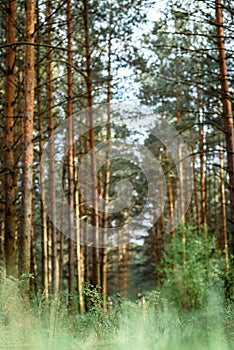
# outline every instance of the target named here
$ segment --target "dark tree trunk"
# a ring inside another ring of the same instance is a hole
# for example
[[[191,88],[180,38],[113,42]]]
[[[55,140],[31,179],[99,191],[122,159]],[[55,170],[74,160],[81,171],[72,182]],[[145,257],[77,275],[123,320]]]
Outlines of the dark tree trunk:
[[[10,275],[16,277],[18,273],[17,270],[17,210],[16,206],[17,192],[17,187],[15,179],[16,171],[14,156],[14,99],[15,85],[14,68],[16,56],[15,46],[9,46],[6,50],[6,68],[5,91],[4,122],[4,158],[5,174],[3,182],[4,184],[4,209],[5,213],[4,218],[5,250],[6,276]],[[15,42],[15,31],[16,9],[16,1],[7,1],[6,6],[7,19],[6,20],[6,43],[11,43]]]

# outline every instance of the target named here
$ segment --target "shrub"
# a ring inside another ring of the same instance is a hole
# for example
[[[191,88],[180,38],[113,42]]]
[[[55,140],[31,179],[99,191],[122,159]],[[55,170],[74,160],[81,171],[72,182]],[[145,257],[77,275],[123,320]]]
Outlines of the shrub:
[[[171,237],[168,243],[161,263],[159,268],[164,277],[163,282],[162,293],[168,301],[173,303],[174,306],[185,309],[195,309],[203,307],[206,303],[208,292],[214,290],[220,293],[223,289],[223,282],[221,278],[224,270],[224,264],[222,259],[216,257],[215,250],[215,241],[213,237],[207,233],[202,235],[198,235],[193,227],[181,226],[176,232],[175,237]],[[186,236],[186,241],[184,244],[182,238],[182,233]]]

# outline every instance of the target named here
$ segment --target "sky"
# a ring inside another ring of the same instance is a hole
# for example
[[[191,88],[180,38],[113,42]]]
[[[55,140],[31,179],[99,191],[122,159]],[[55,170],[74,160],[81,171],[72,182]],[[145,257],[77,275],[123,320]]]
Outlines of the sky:
[[[119,88],[120,94],[117,94],[116,100],[113,102],[119,102],[121,95],[121,101],[126,102],[130,101],[139,104],[139,102],[136,95],[140,86],[134,80],[134,73],[133,69],[129,68],[123,68],[118,69],[118,76],[120,81],[119,84]],[[140,40],[141,40],[143,34],[150,33],[153,27],[155,21],[159,20],[161,16],[161,12],[165,9],[166,4],[166,0],[161,1],[156,1],[154,5],[149,9],[147,9],[147,18],[148,22],[146,24],[142,24],[138,27],[135,28],[133,36],[132,44],[140,48],[141,46]]]

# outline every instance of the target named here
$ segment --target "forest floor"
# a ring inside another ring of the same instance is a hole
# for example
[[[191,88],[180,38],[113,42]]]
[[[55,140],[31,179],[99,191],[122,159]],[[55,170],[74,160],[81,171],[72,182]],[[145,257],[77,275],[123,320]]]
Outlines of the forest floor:
[[[94,349],[145,350],[149,349],[162,350],[196,350],[208,349],[213,350],[228,350],[234,349],[234,304],[228,304],[224,305],[216,296],[212,296],[204,308],[194,311],[177,311],[165,300],[159,300],[158,295],[146,303],[143,309],[138,303],[127,300],[115,299],[112,308],[108,313],[104,313],[98,302],[93,304],[89,312],[81,316],[77,312],[69,313],[64,298],[54,298],[49,303],[42,295],[29,301],[23,297],[19,289],[14,282],[8,281],[6,285],[0,285],[0,349],[66,350],[79,349]]]

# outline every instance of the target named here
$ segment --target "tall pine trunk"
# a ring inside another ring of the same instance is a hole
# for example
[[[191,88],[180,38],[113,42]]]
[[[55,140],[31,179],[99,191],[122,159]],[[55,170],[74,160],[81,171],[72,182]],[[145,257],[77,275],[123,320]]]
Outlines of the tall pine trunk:
[[[82,292],[83,285],[84,281],[84,261],[83,246],[81,246],[81,240],[80,223],[79,218],[80,220],[80,206],[79,197],[78,180],[78,176],[76,166],[74,161],[74,181],[75,203],[76,228],[75,226],[76,233],[76,255],[77,277],[77,289],[79,301],[79,311],[82,315],[85,311],[85,307],[84,298]]]
[[[73,149],[74,138],[73,133],[72,102],[72,51],[71,53],[72,45],[72,41],[71,34],[72,36],[71,21],[71,7],[70,0],[67,0],[67,42],[68,40],[67,49],[68,47],[67,56],[67,99],[68,97],[67,106],[68,130],[68,189],[69,214],[68,221],[69,227],[68,250],[68,268],[69,274],[68,278],[69,294],[69,303],[71,308],[73,308],[74,294],[75,288],[74,284],[75,262],[75,256],[74,243],[75,239],[74,214],[74,164]]]
[[[102,254],[101,271],[102,288],[103,296],[103,305],[104,311],[107,311],[107,301],[108,283],[107,285],[108,279],[108,250],[106,246],[108,237],[107,232],[108,234],[108,210],[107,205],[104,205],[103,212],[103,227],[102,232],[103,238],[102,236],[103,244]],[[112,45],[112,12],[110,13],[109,24],[108,49],[108,56],[107,71],[108,75],[107,96],[107,124],[106,131],[107,135],[106,138],[109,142],[111,138],[111,106],[110,106],[112,94],[111,83],[111,67]],[[103,196],[105,203],[109,202],[110,175],[111,162],[110,159],[110,149],[108,145],[106,156],[106,169],[105,176],[104,191]]]
[[[42,160],[43,148],[43,141],[42,134],[43,130],[42,113],[42,107],[41,84],[41,71],[40,66],[41,54],[40,46],[37,46],[36,57],[37,62],[36,67],[36,79],[37,83],[36,96],[37,103],[38,123],[38,131],[39,155],[40,171],[39,178],[40,176],[41,196],[40,208],[41,226],[41,252],[42,250],[41,263],[42,285],[43,285],[45,297],[48,298],[48,260],[47,247],[48,243],[47,230],[47,224],[46,211],[43,204],[45,201],[45,196],[44,173],[44,168]],[[39,14],[39,1],[37,0],[37,29],[40,25]],[[40,31],[38,28],[37,33],[37,40],[39,43],[40,37]]]
[[[30,257],[32,220],[32,200],[33,178],[33,132],[34,110],[34,31],[35,3],[35,0],[26,0],[25,3],[26,24],[25,35],[25,39],[29,44],[25,46],[25,100],[23,124],[23,149],[22,168],[23,172],[22,177],[22,229],[20,239],[19,273],[30,273]]]
[[[196,225],[198,234],[200,231],[200,227],[201,223],[199,206],[198,191],[198,181],[196,171],[196,159],[194,155],[192,162],[193,176],[194,195],[194,209],[195,213],[194,217],[195,217],[194,222]],[[194,144],[193,133],[191,129],[190,131],[191,149],[193,155],[195,147]]]
[[[52,81],[52,49],[50,48],[51,44],[51,32],[52,28],[51,21],[51,0],[46,0],[47,34],[47,45],[48,43],[47,52],[46,77],[47,102],[48,112],[48,133],[51,141],[49,144],[50,160],[49,165],[50,179],[49,194],[50,198],[51,236],[51,255],[52,277],[52,287],[53,291],[58,291],[58,274],[57,251],[57,235],[55,223],[56,221],[55,196],[55,177],[54,154],[54,144],[53,140],[54,128],[53,98]]]
[[[201,201],[201,223],[203,226],[204,231],[206,232],[206,224],[207,220],[206,215],[207,217],[206,210],[206,194],[205,177],[205,173],[204,175],[205,170],[204,166],[205,162],[204,155],[204,129],[203,120],[204,119],[200,118],[199,123],[199,148],[200,168],[200,181]]]
[[[223,115],[224,127],[226,139],[227,161],[229,180],[230,213],[231,235],[232,235],[231,248],[231,252],[234,257],[234,140],[233,117],[231,98],[229,88],[225,47],[224,32],[222,10],[222,5],[221,0],[215,0],[216,16],[216,21],[218,41],[219,59],[220,70],[221,86],[222,97]]]
[[[220,145],[220,149],[219,153],[220,159],[220,171],[221,191],[221,202],[222,222],[222,238],[220,237],[222,241],[222,245],[221,246],[224,252],[225,260],[225,268],[227,274],[229,270],[229,259],[228,244],[227,229],[227,225],[226,221],[227,217],[226,208],[226,204],[225,185],[225,180],[223,152],[223,144],[221,140]]]
[[[92,94],[93,86],[92,76],[91,57],[90,37],[89,20],[89,7],[88,0],[83,0],[83,16],[84,20],[85,40],[86,69],[86,77],[87,99],[87,104],[86,102],[88,120],[89,126],[89,138],[91,157],[92,184],[92,197],[93,213],[92,224],[94,228],[94,237],[93,260],[93,264],[94,268],[93,279],[92,283],[95,285],[100,285],[100,271],[99,248],[99,227],[98,204],[98,185],[96,173],[96,165],[95,142],[95,134],[93,126],[93,113],[92,109],[93,105],[93,92]]]
[[[16,206],[17,192],[15,177],[16,172],[15,168],[14,151],[14,101],[15,83],[14,70],[16,55],[16,49],[13,45],[6,48],[6,68],[5,91],[4,122],[4,163],[6,170],[3,183],[4,183],[4,214],[5,252],[6,274],[7,276],[11,275],[15,277],[17,276],[17,210]],[[15,31],[16,9],[16,1],[7,1],[6,6],[7,19],[6,20],[6,44],[15,43]]]

